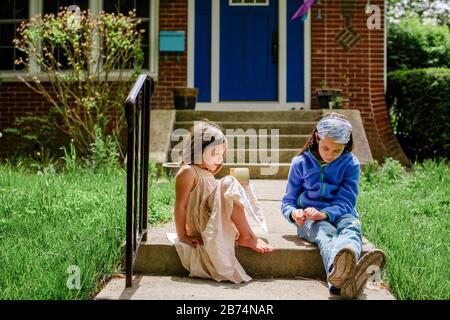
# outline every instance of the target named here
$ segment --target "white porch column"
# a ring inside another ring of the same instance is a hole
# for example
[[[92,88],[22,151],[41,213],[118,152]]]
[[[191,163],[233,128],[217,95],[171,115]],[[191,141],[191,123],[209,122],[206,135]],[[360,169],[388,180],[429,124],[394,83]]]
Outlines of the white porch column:
[[[279,36],[279,40],[278,46],[279,50],[278,69],[278,100],[281,105],[286,104],[287,100],[287,86],[286,79],[287,71],[286,67],[287,55],[287,35],[286,28],[287,8],[285,0],[280,0],[278,7],[278,22],[279,26],[278,28]]]
[[[212,18],[211,22],[212,27],[211,38],[211,73],[211,103],[215,104],[219,102],[219,96],[220,74],[220,0],[212,0]]]

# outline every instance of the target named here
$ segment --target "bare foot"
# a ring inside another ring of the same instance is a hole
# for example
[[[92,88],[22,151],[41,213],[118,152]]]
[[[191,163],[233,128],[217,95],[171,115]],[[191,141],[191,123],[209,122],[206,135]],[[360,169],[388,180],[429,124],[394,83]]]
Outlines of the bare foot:
[[[244,247],[247,247],[257,252],[265,253],[270,252],[274,250],[271,246],[267,244],[259,238],[253,235],[246,237],[240,236],[237,241],[237,244]]]

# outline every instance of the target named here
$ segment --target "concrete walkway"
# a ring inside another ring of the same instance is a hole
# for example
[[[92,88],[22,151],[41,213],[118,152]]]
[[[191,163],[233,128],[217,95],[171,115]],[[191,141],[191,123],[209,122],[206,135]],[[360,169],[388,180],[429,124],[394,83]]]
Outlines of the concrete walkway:
[[[286,180],[256,180],[252,180],[254,189],[264,211],[269,229],[269,234],[262,236],[276,249],[273,253],[265,254],[259,254],[245,248],[237,247],[236,255],[246,271],[254,278],[251,282],[242,284],[218,283],[214,281],[187,277],[188,273],[181,265],[175,249],[166,237],[166,232],[175,232],[175,227],[173,222],[160,226],[151,229],[148,242],[141,245],[135,264],[136,277],[132,288],[125,289],[125,279],[121,276],[116,277],[97,295],[96,299],[148,299],[152,300],[169,299],[211,299],[215,300],[228,299],[239,300],[256,299],[282,300],[303,299],[339,299],[340,297],[329,294],[324,281],[324,274],[322,261],[317,247],[300,239],[296,235],[296,228],[285,220],[280,213],[280,201],[284,193]],[[360,299],[394,299],[393,295],[388,291],[383,283],[379,280],[368,284]],[[365,240],[363,253],[370,250],[374,247]]]
[[[115,278],[108,284],[96,298],[100,300],[215,300],[341,300],[340,296],[330,295],[324,283],[310,279],[254,279],[247,283],[240,284],[224,283],[219,283],[211,280],[172,276],[137,275],[134,279],[134,284],[132,288],[125,289],[125,280],[121,278]],[[360,300],[394,300],[393,296],[379,283],[369,283],[361,296]]]

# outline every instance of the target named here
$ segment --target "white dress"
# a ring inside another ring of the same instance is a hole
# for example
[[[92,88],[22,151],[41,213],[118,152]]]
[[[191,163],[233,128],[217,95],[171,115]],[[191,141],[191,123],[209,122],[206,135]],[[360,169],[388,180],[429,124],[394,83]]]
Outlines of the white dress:
[[[231,219],[232,210],[234,201],[243,207],[249,224],[254,232],[267,232],[267,226],[264,216],[254,192],[251,181],[248,186],[243,186],[235,177],[227,176],[217,181],[212,173],[195,165],[192,165],[198,177],[198,183],[190,193],[187,207],[186,226],[187,234],[191,236],[201,236],[204,244],[194,247],[180,241],[175,237],[173,241],[182,264],[189,272],[190,277],[211,278],[217,281],[231,281],[235,283],[250,281],[251,277],[247,275],[235,255],[235,243],[239,233]]]

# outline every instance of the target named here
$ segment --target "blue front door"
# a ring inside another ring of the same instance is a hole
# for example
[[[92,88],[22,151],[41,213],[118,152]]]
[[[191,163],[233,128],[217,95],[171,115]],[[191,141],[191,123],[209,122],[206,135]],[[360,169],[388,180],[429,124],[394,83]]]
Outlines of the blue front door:
[[[221,0],[220,16],[220,86],[219,97],[221,101],[230,101],[235,100],[274,101],[278,99],[278,31],[277,14],[278,0],[269,0],[269,6],[229,6],[229,0]]]

